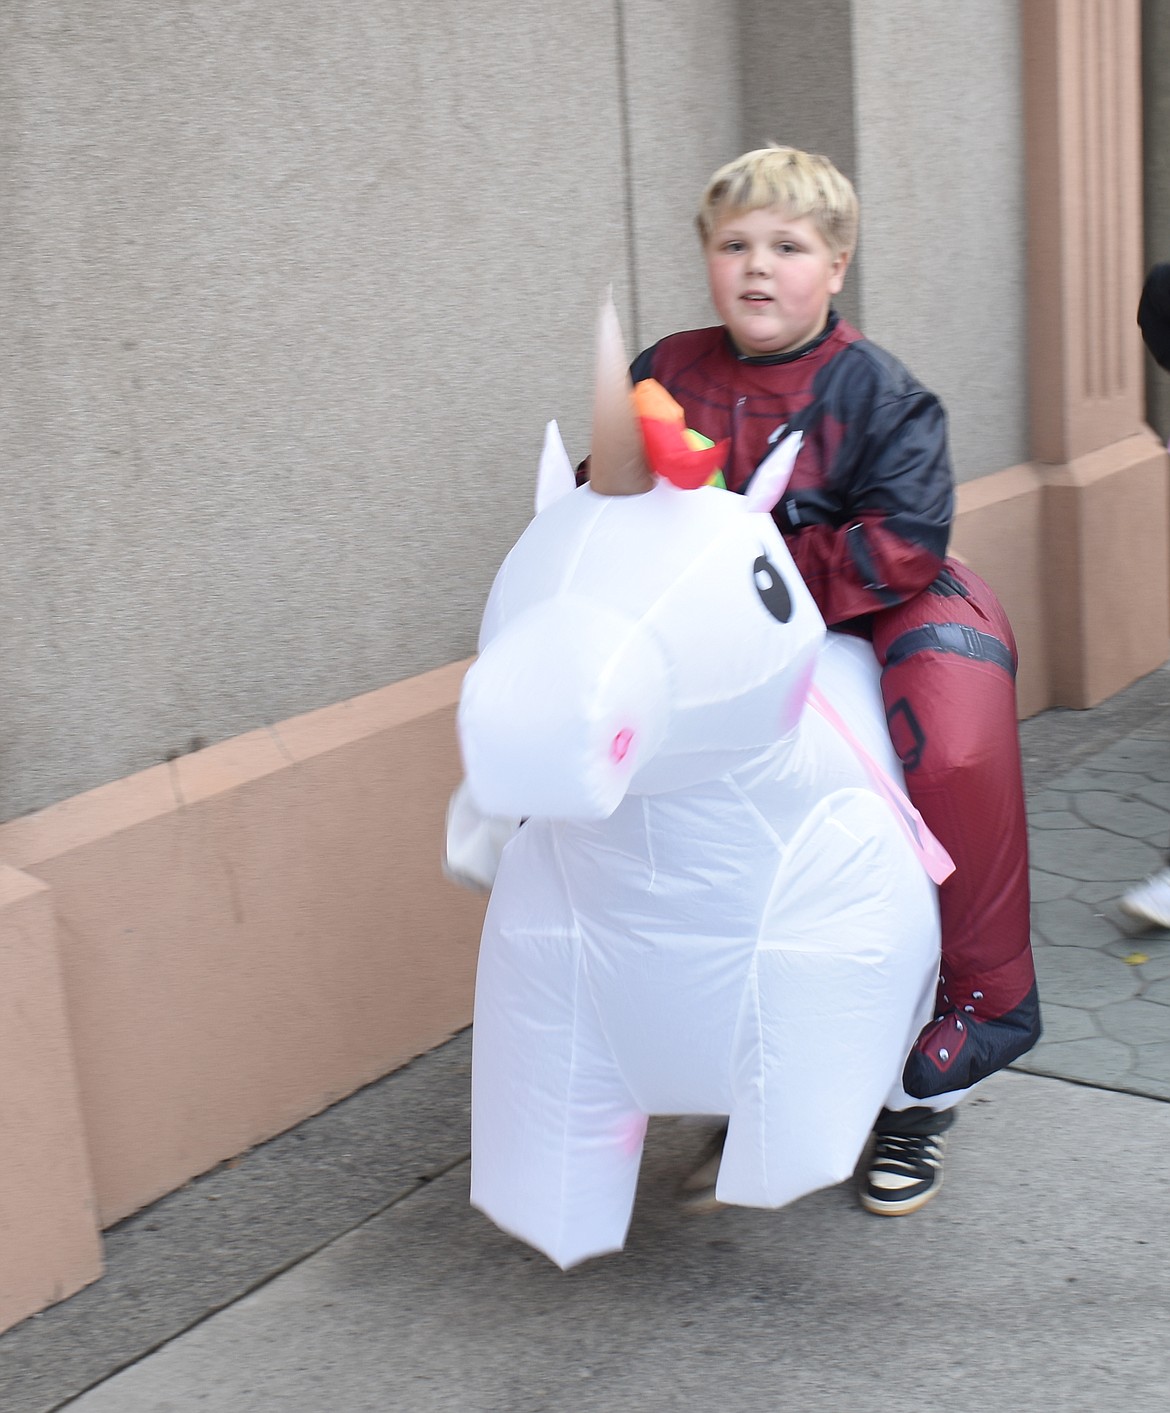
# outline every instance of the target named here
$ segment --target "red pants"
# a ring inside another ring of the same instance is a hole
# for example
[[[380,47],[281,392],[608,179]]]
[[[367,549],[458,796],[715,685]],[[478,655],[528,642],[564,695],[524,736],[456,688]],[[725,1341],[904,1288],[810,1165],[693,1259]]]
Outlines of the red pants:
[[[912,600],[874,616],[873,642],[882,670],[882,690],[893,742],[905,769],[907,793],[952,857],[957,869],[940,889],[942,962],[935,1021],[925,1029],[908,1061],[904,1081],[908,1093],[921,1097],[967,1087],[1031,1048],[1041,1032],[1030,937],[1027,837],[1014,682],[1016,647],[1007,617],[991,589],[970,570],[950,560],[934,584]]]

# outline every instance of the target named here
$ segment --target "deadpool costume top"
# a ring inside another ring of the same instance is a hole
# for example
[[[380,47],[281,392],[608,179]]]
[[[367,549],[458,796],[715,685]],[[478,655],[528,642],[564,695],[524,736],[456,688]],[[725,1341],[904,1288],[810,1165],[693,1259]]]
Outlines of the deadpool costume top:
[[[723,472],[728,489],[741,493],[774,443],[791,430],[804,436],[788,487],[773,513],[794,560],[829,626],[869,637],[882,669],[882,691],[893,741],[905,768],[907,792],[956,863],[956,871],[940,890],[942,965],[934,1020],[921,1034],[907,1062],[903,1083],[909,1095],[924,1098],[966,1088],[1031,1048],[1041,1032],[1030,941],[1027,843],[1014,688],[1015,646],[1006,616],[990,588],[967,568],[945,558],[955,499],[943,408],[897,360],[831,312],[823,332],[789,353],[750,357],[739,353],[722,326],[673,334],[642,353],[630,368],[633,381],[656,378],[683,408],[688,425],[714,441],[731,440]]]
[[[688,425],[714,441],[731,438],[724,478],[730,490],[741,492],[773,443],[788,431],[802,431],[803,441],[788,488],[774,515],[801,574],[829,626],[864,629],[866,616],[922,592],[936,577],[943,564],[953,511],[953,477],[946,441],[945,414],[937,398],[920,385],[898,361],[865,338],[833,311],[823,332],[803,347],[787,353],[752,358],[738,354],[722,326],[671,335],[638,356],[630,370],[633,381],[656,378],[685,410]]]

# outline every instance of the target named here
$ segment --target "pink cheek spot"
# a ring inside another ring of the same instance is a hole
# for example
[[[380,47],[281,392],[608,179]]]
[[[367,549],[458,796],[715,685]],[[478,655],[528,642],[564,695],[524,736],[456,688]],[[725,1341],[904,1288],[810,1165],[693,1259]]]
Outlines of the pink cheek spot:
[[[620,764],[625,759],[633,742],[634,733],[631,729],[623,728],[614,736],[610,749],[610,755],[615,764]]]
[[[816,663],[812,662],[805,669],[790,695],[782,706],[777,728],[778,734],[785,735],[795,726],[804,710],[811,689]]]
[[[628,1156],[635,1156],[639,1153],[644,1141],[648,1125],[648,1119],[646,1115],[639,1114],[630,1116],[620,1124],[618,1132],[618,1142],[623,1152]]]

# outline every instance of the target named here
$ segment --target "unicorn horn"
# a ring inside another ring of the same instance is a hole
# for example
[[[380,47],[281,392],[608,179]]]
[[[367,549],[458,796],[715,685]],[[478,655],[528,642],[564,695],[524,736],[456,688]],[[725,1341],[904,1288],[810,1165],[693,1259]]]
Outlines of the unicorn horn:
[[[626,495],[641,494],[653,488],[655,480],[647,465],[642,439],[633,407],[627,357],[612,293],[608,293],[601,309],[598,328],[594,407],[590,469],[590,486],[595,492],[605,495]]]

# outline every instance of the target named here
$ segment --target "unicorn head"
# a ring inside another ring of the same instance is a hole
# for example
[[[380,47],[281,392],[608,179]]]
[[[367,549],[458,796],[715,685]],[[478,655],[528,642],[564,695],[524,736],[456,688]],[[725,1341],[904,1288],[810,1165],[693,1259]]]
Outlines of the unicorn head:
[[[616,311],[606,303],[599,332],[590,483],[577,489],[555,430],[549,429],[538,483],[537,514],[503,563],[489,597],[480,633],[478,659],[466,677],[459,712],[459,731],[470,794],[484,814],[592,820],[607,818],[627,794],[679,790],[722,775],[774,744],[796,725],[825,626],[768,513],[783,491],[800,443],[796,436],[779,443],[742,497],[710,485],[686,490],[653,473],[634,411]]]

